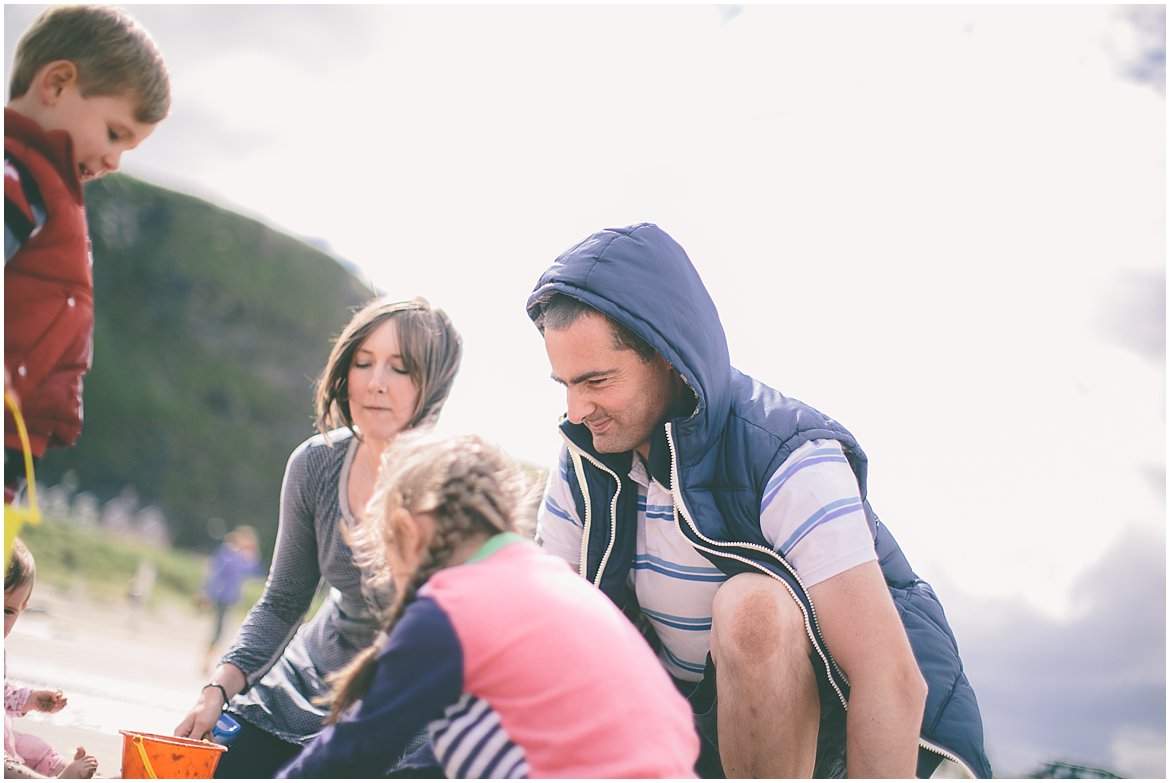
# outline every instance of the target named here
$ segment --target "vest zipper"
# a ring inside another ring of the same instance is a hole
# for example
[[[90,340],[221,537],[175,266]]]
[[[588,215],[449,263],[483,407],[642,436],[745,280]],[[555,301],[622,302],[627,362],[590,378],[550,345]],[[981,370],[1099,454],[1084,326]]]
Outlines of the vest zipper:
[[[807,594],[807,590],[793,568],[776,552],[748,542],[726,542],[724,546],[744,547],[765,553],[784,566],[803,591],[807,606],[787,582],[746,557],[700,546],[692,543],[695,548],[720,556],[737,560],[774,579],[784,586],[801,610],[805,621],[806,634],[824,664],[828,680],[834,689],[844,709],[847,709],[847,702],[833,670],[838,668],[818,642],[819,630],[811,600]],[[685,520],[695,537],[714,546],[719,546],[719,542],[714,541],[702,535],[686,510],[679,484],[676,447],[673,441],[672,424],[666,423],[666,439],[670,454],[671,494],[674,500],[676,524],[685,538],[686,534],[681,528],[681,520]],[[847,681],[842,671],[841,678]]]
[[[562,436],[566,442],[578,481],[585,507],[585,516],[580,557],[579,570],[580,575],[587,579],[587,554],[591,521],[591,508],[585,475],[581,460],[586,459],[592,464],[613,478],[617,489],[611,501],[610,514],[611,524],[607,546],[599,565],[596,577],[592,582],[599,589],[603,573],[616,539],[616,527],[617,505],[621,490],[621,480],[616,474],[590,455],[581,450],[562,432]]]
[[[934,753],[955,764],[959,767],[968,778],[975,779],[978,777],[967,763],[963,761],[955,754],[940,747],[920,737],[919,740],[919,746],[928,751]]]

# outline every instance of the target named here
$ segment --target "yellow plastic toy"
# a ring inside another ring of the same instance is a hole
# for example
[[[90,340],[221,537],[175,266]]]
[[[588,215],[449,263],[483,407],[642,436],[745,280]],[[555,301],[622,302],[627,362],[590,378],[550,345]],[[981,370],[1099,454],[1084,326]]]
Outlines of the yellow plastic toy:
[[[20,507],[6,502],[4,508],[4,561],[6,569],[11,556],[14,541],[25,524],[39,524],[41,516],[36,500],[36,487],[31,449],[24,420],[14,398],[5,389],[4,398],[6,407],[12,412],[21,443],[25,466],[25,474],[27,478],[27,507]]]

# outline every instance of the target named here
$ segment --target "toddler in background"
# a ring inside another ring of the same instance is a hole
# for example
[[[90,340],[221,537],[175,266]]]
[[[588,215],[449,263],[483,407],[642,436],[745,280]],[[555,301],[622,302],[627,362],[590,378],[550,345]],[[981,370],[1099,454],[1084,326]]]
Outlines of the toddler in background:
[[[221,638],[228,612],[241,601],[243,584],[248,580],[262,575],[259,558],[259,541],[255,529],[248,525],[240,525],[225,535],[222,543],[214,553],[198,595],[197,602],[200,606],[210,608],[213,612],[212,634],[204,656],[203,669],[204,674],[210,674],[214,656]]]
[[[43,740],[34,736],[14,731],[11,715],[21,716],[32,710],[53,713],[62,709],[68,703],[60,691],[40,690],[14,687],[7,682],[5,657],[4,703],[5,709],[4,748],[5,754],[4,778],[92,778],[97,770],[97,761],[94,756],[86,754],[84,748],[78,747],[72,761],[67,762]],[[28,606],[35,579],[35,560],[20,538],[14,540],[12,556],[7,566],[4,584],[5,612],[4,635],[7,638],[19,617]]]
[[[476,435],[451,438],[404,434],[384,453],[378,483],[368,509],[371,538],[354,540],[355,559],[375,564],[384,558],[398,594],[383,635],[337,677],[338,685],[327,727],[279,776],[284,777],[381,777],[392,767],[423,731],[445,776],[452,778],[691,778],[699,746],[687,704],[636,629],[600,591],[517,532],[516,516],[524,495],[524,474]]]

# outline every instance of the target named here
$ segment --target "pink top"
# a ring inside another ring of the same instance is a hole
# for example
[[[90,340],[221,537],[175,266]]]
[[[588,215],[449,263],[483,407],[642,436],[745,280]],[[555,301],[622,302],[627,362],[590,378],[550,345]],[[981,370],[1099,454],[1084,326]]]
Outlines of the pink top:
[[[574,573],[566,563],[516,535],[496,535],[467,563],[440,571],[426,583],[382,645],[373,684],[362,701],[340,723],[330,726],[280,775],[293,777],[368,776],[384,772],[419,731],[426,728],[437,760],[449,778],[690,778],[699,751],[691,710],[636,629],[602,593]]]
[[[492,705],[506,734],[526,751],[530,777],[634,778],[657,777],[691,777],[699,749],[690,708],[637,630],[601,592],[575,574],[565,562],[544,553],[531,543],[516,543],[500,549],[483,560],[437,573],[424,590],[447,614],[462,645],[464,691]]]

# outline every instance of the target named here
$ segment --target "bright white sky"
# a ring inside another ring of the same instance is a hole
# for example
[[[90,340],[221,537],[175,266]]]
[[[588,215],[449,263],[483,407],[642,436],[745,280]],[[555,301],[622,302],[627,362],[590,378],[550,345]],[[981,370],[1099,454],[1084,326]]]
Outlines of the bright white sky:
[[[127,6],[152,32],[172,67],[173,117],[124,162],[126,172],[213,200],[296,235],[324,240],[395,299],[420,294],[448,310],[466,338],[466,363],[444,418],[448,429],[481,431],[523,460],[545,465],[558,447],[553,425],[564,404],[522,305],[540,272],[564,249],[598,228],[647,220],[659,223],[685,246],[719,304],[736,366],[832,415],[855,432],[872,458],[871,499],[922,572],[973,593],[1017,594],[1051,612],[1069,611],[1068,585],[1125,525],[1164,528],[1164,343],[1144,353],[1117,340],[1118,333],[1162,339],[1165,254],[1165,101],[1155,88],[1123,77],[1141,41],[1115,9],[1086,6],[986,7],[588,6],[505,7]],[[5,6],[7,64],[17,35],[44,6]]]
[[[124,165],[134,176],[213,200],[293,234],[325,241],[395,299],[422,294],[449,312],[467,341],[464,368],[444,417],[447,429],[480,431],[526,462],[549,464],[558,446],[554,425],[564,403],[523,305],[538,276],[558,253],[599,228],[648,220],[658,223],[685,246],[719,304],[736,366],[838,418],[858,436],[871,459],[871,499],[918,569],[942,591],[1020,600],[1056,618],[1076,611],[1071,585],[1127,530],[1146,533],[1165,546],[1165,101],[1162,89],[1127,75],[1147,45],[1121,9],[1089,6],[488,6],[126,6],[154,35],[172,67],[173,115]],[[5,6],[6,64],[19,33],[44,6]]]

